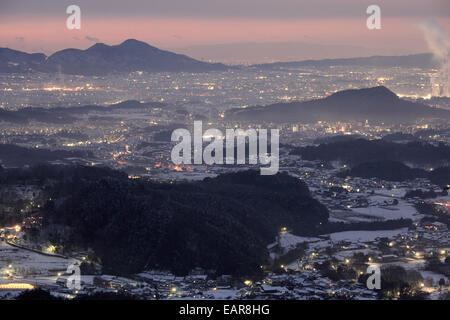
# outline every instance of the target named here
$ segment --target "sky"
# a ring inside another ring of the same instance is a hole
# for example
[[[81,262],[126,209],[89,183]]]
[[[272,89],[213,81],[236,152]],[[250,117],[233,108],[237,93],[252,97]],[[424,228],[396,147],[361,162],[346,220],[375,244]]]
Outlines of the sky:
[[[29,52],[43,52],[47,54],[69,47],[85,49],[97,42],[116,45],[130,38],[141,40],[158,47],[209,60],[245,63],[281,60],[294,60],[362,56],[381,54],[408,54],[428,51],[427,43],[419,24],[431,19],[450,32],[450,0],[315,0],[311,1],[295,0],[104,0],[0,0],[0,47],[8,47]],[[66,26],[66,7],[75,4],[81,8],[81,30],[69,30]],[[370,30],[366,27],[367,7],[375,3],[381,8],[381,30]]]

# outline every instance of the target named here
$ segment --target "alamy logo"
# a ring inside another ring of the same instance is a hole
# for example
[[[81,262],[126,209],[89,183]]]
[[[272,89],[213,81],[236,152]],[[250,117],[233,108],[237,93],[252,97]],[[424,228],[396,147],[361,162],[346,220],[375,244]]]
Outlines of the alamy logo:
[[[379,6],[377,5],[371,5],[367,7],[366,13],[371,15],[367,18],[366,23],[366,25],[369,30],[380,29],[381,29],[381,10]]]
[[[277,173],[279,168],[279,129],[270,129],[270,154],[268,151],[268,133],[266,129],[260,129],[257,131],[253,129],[244,130],[240,129],[226,129],[225,136],[220,130],[212,128],[207,130],[203,133],[202,126],[202,121],[194,121],[194,127],[193,142],[190,132],[186,129],[177,129],[172,132],[171,141],[177,142],[181,139],[179,143],[173,147],[171,154],[171,159],[174,164],[205,164],[209,165],[218,164],[246,164],[246,150],[248,144],[248,163],[253,165],[260,164],[269,166],[260,168],[261,175],[273,175]],[[206,146],[203,151],[203,142],[211,142]],[[225,141],[225,160],[224,157],[224,139]],[[194,149],[192,162],[192,144]],[[235,157],[235,148],[237,151],[237,157]]]
[[[71,15],[66,19],[66,25],[69,30],[77,29],[81,29],[81,10],[79,6],[75,5],[71,5],[67,7],[66,12],[66,13]]]
[[[372,290],[377,289],[377,290],[381,289],[381,272],[379,267],[374,265],[370,265],[367,269],[366,273],[371,275],[367,278],[366,284],[368,289]]]
[[[74,262],[70,264],[69,265],[66,271],[69,275],[67,278],[66,285],[68,289],[73,290],[80,290],[81,288],[81,271],[79,265],[76,263],[78,262]]]

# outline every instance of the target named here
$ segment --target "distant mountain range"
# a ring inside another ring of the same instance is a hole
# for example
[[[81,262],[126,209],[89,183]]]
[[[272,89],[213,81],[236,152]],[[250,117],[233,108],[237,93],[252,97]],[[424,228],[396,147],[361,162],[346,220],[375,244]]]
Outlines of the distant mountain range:
[[[431,53],[421,53],[423,54],[418,54],[399,56],[375,56],[365,57],[347,58],[331,59],[309,60],[286,62],[279,62],[253,65],[253,67],[264,69],[285,69],[303,67],[317,67],[340,66],[356,66],[379,67],[412,67],[429,68],[438,67],[438,64]]]
[[[146,43],[132,39],[129,39],[118,45],[110,46],[102,43],[98,43],[85,50],[75,49],[67,49],[59,51],[47,57],[43,54],[38,53],[34,54],[30,54],[5,48],[0,48],[0,72],[28,72],[37,71],[53,73],[61,72],[66,74],[89,75],[103,75],[111,73],[119,73],[137,71],[160,72],[168,71],[179,72],[200,72],[216,70],[226,70],[228,67],[223,64],[217,63],[209,63],[196,60],[184,55],[177,54],[172,52],[161,50]]]
[[[276,42],[243,42],[215,44],[202,44],[185,46],[176,48],[175,51],[196,58],[200,58],[204,60],[222,61],[224,63],[229,63],[235,65],[244,64],[242,65],[255,64],[267,64],[277,62],[282,62],[301,61],[311,59],[319,60],[332,58],[337,59],[360,57],[382,56],[403,55],[408,53],[402,53],[384,48],[368,48],[360,46],[340,44],[320,44],[308,42],[300,42],[278,41]]]
[[[136,71],[159,72],[201,72],[219,70],[226,70],[233,67],[218,63],[210,63],[197,60],[184,55],[162,50],[140,41],[131,38],[118,45],[107,45],[99,42],[85,50],[75,49],[66,49],[56,52],[48,57],[42,53],[28,53],[6,48],[0,48],[0,72],[11,73],[41,72],[86,75],[103,75],[111,73],[120,73]],[[391,67],[395,66],[428,68],[437,66],[430,53],[402,56],[378,56],[355,58],[295,61],[252,65],[250,68],[267,69],[285,69],[301,67],[317,67],[335,65],[356,66]]]
[[[363,121],[368,120],[374,122],[384,122],[388,123],[413,121],[422,118],[450,118],[450,111],[440,109],[432,108],[423,104],[408,101],[401,99],[393,92],[383,86],[369,88],[345,90],[333,94],[326,98],[302,102],[282,103],[278,103],[266,106],[260,106],[238,109],[232,109],[227,112],[226,117],[231,120],[252,121],[259,121],[285,123],[297,122],[302,123],[309,123],[321,120],[328,121]]]

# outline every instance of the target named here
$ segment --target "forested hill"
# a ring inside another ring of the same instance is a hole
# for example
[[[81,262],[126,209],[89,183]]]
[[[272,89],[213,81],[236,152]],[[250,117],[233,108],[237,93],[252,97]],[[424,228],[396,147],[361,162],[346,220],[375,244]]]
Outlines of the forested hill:
[[[51,238],[52,243],[58,244],[67,249],[71,247],[92,248],[102,262],[105,272],[116,273],[134,273],[147,269],[164,269],[182,275],[197,267],[216,270],[218,274],[248,275],[261,272],[260,266],[268,262],[267,244],[273,242],[281,227],[288,227],[298,234],[314,234],[321,223],[328,221],[328,210],[311,196],[306,185],[298,179],[284,174],[261,176],[258,171],[247,171],[228,174],[199,182],[170,184],[130,179],[125,175],[109,169],[56,166],[41,166],[31,169],[0,174],[3,183],[11,183],[16,177],[28,181],[38,180],[44,185],[51,199],[41,213],[45,219],[42,233]],[[47,182],[45,176],[52,177]]]
[[[348,141],[341,141],[321,144],[318,146],[310,146],[295,148],[290,153],[296,155],[301,155],[303,159],[308,160],[341,161],[346,164],[355,165],[366,162],[390,160],[414,164],[418,166],[448,166],[450,163],[450,147],[442,143],[436,146],[428,143],[416,142],[412,142],[404,144],[391,142],[383,140],[375,140],[356,139]]]

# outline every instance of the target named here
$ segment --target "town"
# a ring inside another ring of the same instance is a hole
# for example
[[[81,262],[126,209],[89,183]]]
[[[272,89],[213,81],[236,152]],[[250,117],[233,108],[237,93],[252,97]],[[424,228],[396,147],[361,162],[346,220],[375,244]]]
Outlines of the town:
[[[19,149],[3,154],[1,166],[5,169],[36,165],[41,156],[35,152],[53,151],[47,162],[54,165],[81,165],[91,167],[107,167],[126,172],[129,179],[168,182],[198,181],[224,173],[259,168],[258,163],[247,161],[230,164],[173,162],[171,156],[173,131],[180,128],[193,132],[195,121],[202,121],[205,130],[213,128],[226,132],[227,128],[260,131],[269,128],[280,130],[279,170],[305,182],[314,198],[326,206],[330,214],[329,221],[340,231],[326,230],[318,236],[299,236],[292,233],[289,225],[284,225],[267,249],[271,260],[270,265],[261,265],[262,277],[247,278],[211,274],[210,270],[196,268],[186,276],[178,276],[166,270],[145,270],[136,274],[124,276],[104,274],[93,252],[72,252],[68,255],[54,243],[33,243],[25,231],[30,227],[41,225],[40,208],[46,205],[45,192],[34,183],[1,186],[0,296],[5,299],[13,299],[26,289],[42,288],[57,296],[65,298],[102,293],[124,294],[144,299],[399,299],[409,296],[430,299],[448,298],[450,269],[448,223],[450,199],[446,190],[426,177],[399,181],[340,175],[352,165],[340,161],[308,160],[294,151],[298,148],[354,138],[402,144],[417,141],[435,146],[450,143],[450,132],[446,120],[422,121],[412,124],[395,124],[349,121],[280,124],[229,120],[225,115],[227,110],[277,102],[324,98],[336,91],[363,86],[388,85],[401,97],[413,101],[425,101],[435,108],[450,108],[450,99],[428,97],[430,76],[434,70],[419,70],[413,73],[402,67],[385,70],[336,66],[320,69],[259,70],[255,68],[198,74],[133,72],[125,77],[108,77],[67,76],[63,79],[40,73],[28,75],[1,74],[2,110],[17,112],[37,107],[51,111],[47,119],[30,117],[25,123],[3,120],[0,133],[3,146],[14,145]],[[369,290],[366,285],[367,267],[371,265],[380,266],[382,274],[390,276],[391,282],[381,283],[381,290]],[[81,289],[75,290],[68,288],[68,267],[71,263],[81,268]],[[70,114],[54,109],[63,105],[86,107],[82,112],[74,111]],[[14,151],[29,154],[19,163]],[[396,281],[408,284],[407,288],[397,291]],[[431,173],[436,168],[421,168]],[[70,153],[59,156],[61,151]]]

